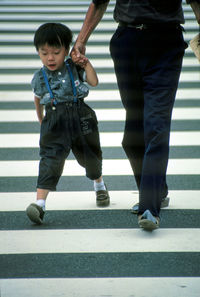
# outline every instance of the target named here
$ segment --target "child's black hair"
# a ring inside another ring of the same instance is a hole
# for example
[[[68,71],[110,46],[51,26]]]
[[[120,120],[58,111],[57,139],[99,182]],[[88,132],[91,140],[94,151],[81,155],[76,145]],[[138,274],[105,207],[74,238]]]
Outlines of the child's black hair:
[[[68,50],[72,41],[73,36],[72,32],[66,25],[59,23],[45,23],[38,28],[35,33],[34,40],[34,44],[37,50],[38,51],[40,47],[46,44],[50,46],[54,46],[58,47],[63,46]]]

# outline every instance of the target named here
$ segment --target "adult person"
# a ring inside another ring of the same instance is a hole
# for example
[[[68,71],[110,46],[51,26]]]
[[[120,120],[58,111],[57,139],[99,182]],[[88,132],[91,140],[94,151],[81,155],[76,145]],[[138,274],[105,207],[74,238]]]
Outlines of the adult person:
[[[187,45],[184,41],[182,33],[183,29],[180,24],[184,24],[184,18],[181,0],[116,0],[114,12],[114,19],[119,25],[110,42],[110,49],[122,102],[126,111],[126,118],[124,134],[122,145],[131,164],[139,191],[139,205],[133,206],[138,215],[138,223],[141,228],[148,230],[153,230],[159,227],[159,216],[161,205],[167,199],[168,189],[166,181],[166,173],[168,161],[171,117],[181,70],[183,56]],[[89,37],[102,18],[110,0],[93,0],[88,9],[84,22],[71,54],[73,61],[85,64],[85,46]],[[200,23],[200,0],[187,0],[194,10],[198,23]]]

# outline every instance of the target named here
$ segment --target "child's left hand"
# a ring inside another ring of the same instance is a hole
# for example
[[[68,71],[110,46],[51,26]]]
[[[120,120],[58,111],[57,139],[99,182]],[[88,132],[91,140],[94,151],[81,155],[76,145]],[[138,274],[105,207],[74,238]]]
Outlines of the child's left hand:
[[[76,52],[75,48],[73,48],[70,54],[70,55],[72,59],[75,64],[81,66],[79,67],[85,68],[85,66],[86,66],[88,62],[88,58],[84,55]]]

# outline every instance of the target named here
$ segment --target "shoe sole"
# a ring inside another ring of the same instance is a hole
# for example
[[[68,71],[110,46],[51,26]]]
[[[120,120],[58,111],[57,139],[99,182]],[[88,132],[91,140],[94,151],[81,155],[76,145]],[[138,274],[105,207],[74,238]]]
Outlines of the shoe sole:
[[[147,219],[141,219],[143,220],[139,220],[138,223],[139,227],[145,229],[143,230],[152,231],[159,228],[159,224],[157,222],[157,224]]]
[[[164,208],[169,206],[169,203],[170,199],[171,198],[167,197],[161,202],[161,208]],[[139,203],[138,203],[136,204],[135,205],[135,206],[138,205],[138,209],[136,210],[132,209],[131,212],[131,213],[136,214],[138,213],[139,205]]]
[[[96,204],[98,207],[104,207],[109,206],[110,202],[110,201],[111,200],[107,199],[104,201],[98,201],[97,199]]]
[[[110,199],[109,194],[107,190],[107,188],[106,186],[107,195],[106,199],[101,199],[103,200],[96,198],[96,205],[99,207],[105,207],[110,205]],[[106,195],[103,193],[99,196]],[[105,191],[101,191],[103,192]]]
[[[42,224],[43,222],[40,217],[40,213],[39,210],[34,207],[35,206],[30,205],[26,210],[26,213],[30,220],[35,223],[38,224]]]
[[[169,206],[169,203],[170,199],[171,198],[167,197],[161,202],[161,208],[164,208]]]

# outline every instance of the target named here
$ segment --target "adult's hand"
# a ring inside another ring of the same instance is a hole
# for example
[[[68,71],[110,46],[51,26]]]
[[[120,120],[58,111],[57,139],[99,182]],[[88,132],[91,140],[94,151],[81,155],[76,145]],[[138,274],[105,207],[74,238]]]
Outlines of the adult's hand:
[[[72,59],[74,63],[80,65],[82,67],[86,65],[88,61],[87,57],[85,57],[85,45],[83,43],[76,41],[76,43],[74,45],[70,54]]]

